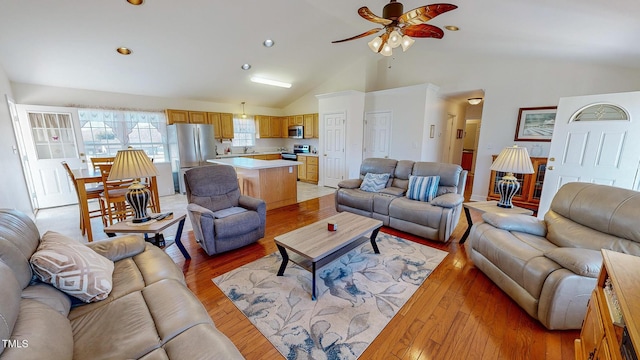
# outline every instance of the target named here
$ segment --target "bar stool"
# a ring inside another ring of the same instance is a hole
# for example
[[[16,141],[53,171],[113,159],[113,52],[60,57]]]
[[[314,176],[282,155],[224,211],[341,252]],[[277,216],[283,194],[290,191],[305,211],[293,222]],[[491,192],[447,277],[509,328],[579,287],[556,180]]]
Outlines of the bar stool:
[[[85,225],[83,221],[82,211],[82,207],[86,206],[88,209],[89,217],[91,218],[102,217],[102,210],[103,206],[101,197],[100,195],[104,190],[103,186],[101,185],[94,187],[86,188],[87,200],[97,199],[100,204],[100,209],[96,209],[92,210],[87,207],[89,207],[89,203],[84,204],[80,204],[80,198],[76,181],[75,177],[67,162],[62,160],[61,164],[65,169],[73,185],[78,199],[80,212],[79,213],[79,219],[80,228],[82,231],[82,235],[85,235],[86,231]]]

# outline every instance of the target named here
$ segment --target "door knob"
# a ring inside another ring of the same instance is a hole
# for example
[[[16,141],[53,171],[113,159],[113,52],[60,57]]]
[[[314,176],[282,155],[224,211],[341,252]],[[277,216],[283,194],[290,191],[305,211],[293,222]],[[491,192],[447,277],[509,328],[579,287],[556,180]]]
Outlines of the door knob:
[[[549,170],[553,170],[554,168],[554,166],[548,166],[547,169]]]
[[[326,154],[322,155],[326,157],[328,155]]]
[[[555,161],[555,159],[556,158],[553,157],[549,158],[549,161]]]

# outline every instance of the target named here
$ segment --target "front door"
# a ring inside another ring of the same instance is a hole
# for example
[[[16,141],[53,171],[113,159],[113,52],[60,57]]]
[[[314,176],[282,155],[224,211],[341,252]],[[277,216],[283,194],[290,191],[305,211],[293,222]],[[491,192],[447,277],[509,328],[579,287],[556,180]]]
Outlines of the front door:
[[[23,105],[18,105],[18,112],[22,134],[25,141],[27,160],[26,165],[32,177],[35,194],[36,208],[47,208],[77,203],[77,196],[65,170],[60,163],[65,160],[73,170],[84,166],[81,159],[84,154],[84,148],[79,129],[80,128],[77,111],[71,108],[63,108]]]
[[[388,110],[383,112],[369,112],[365,114],[365,145],[364,158],[388,158],[389,154],[389,148],[391,136],[391,131],[392,113]]]
[[[610,185],[618,187],[639,190],[639,182],[638,175],[640,155],[640,92],[621,93],[561,98],[558,107],[538,214],[541,218],[548,210],[553,197],[562,185],[569,182],[587,182]]]
[[[325,186],[337,188],[339,182],[343,179],[345,170],[346,159],[345,150],[345,124],[346,116],[343,111],[342,113],[337,113],[323,114],[324,134],[322,138],[324,142],[323,151],[323,182]]]

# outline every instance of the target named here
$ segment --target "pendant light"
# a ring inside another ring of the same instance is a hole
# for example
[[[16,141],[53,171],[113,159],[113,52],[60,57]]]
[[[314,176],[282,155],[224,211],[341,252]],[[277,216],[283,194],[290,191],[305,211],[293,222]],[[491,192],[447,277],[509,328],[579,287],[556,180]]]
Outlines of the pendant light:
[[[242,111],[241,118],[243,119],[247,118],[247,116],[245,112],[245,102],[243,102],[245,101],[241,102],[242,106]]]

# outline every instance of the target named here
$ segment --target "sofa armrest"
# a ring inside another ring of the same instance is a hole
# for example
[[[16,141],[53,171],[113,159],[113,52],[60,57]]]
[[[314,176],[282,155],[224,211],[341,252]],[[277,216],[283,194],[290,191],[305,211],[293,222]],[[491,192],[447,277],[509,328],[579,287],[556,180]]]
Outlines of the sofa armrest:
[[[187,207],[187,211],[194,214],[195,215],[208,217],[212,219],[215,217],[213,211],[210,210],[199,205],[193,203],[189,203]]]
[[[106,240],[98,241],[87,244],[88,248],[89,247],[99,254],[114,262],[118,261],[125,258],[132,257],[144,251],[146,244],[143,238],[137,235],[127,235],[116,237]]]
[[[406,190],[401,188],[395,187],[388,187],[379,191],[379,193],[384,194],[391,195],[397,197],[404,196],[404,195],[406,192]]]
[[[464,197],[462,195],[455,193],[448,193],[436,197],[431,200],[430,204],[436,206],[447,208],[454,208],[460,205],[464,201]]]
[[[519,214],[489,213],[484,213],[482,216],[483,220],[493,226],[504,230],[522,232],[544,237],[547,232],[546,223],[542,220],[540,220],[535,217],[529,215]]]
[[[563,267],[578,275],[594,278],[598,277],[600,272],[603,260],[600,251],[578,248],[557,248],[543,254],[544,256],[552,260]]]
[[[362,179],[345,179],[347,180],[343,180],[338,183],[338,188],[355,189],[359,188],[362,182]]]

